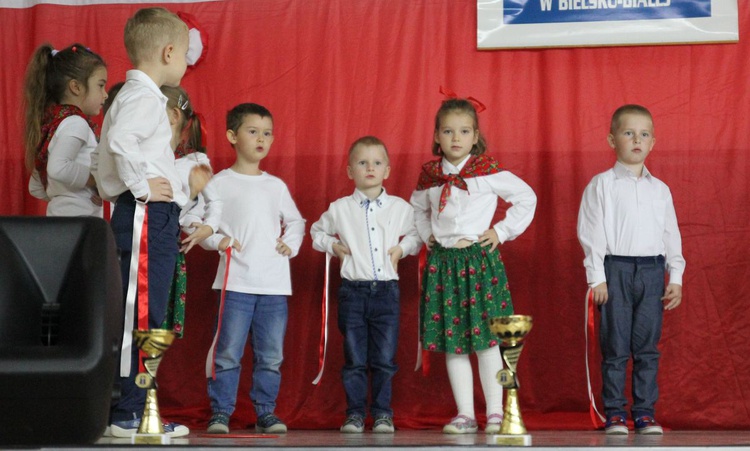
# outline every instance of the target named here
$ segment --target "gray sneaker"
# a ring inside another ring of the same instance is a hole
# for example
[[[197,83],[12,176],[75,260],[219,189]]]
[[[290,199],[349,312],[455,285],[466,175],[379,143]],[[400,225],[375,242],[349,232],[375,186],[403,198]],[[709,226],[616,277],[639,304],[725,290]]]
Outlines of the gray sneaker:
[[[214,413],[209,421],[207,429],[207,433],[214,434],[229,434],[229,416],[223,413],[218,412]]]
[[[362,416],[352,414],[348,416],[343,424],[340,429],[341,432],[346,433],[364,433],[364,420]]]
[[[391,434],[395,432],[393,421],[391,417],[386,415],[382,415],[375,418],[373,426],[373,433],[389,433]]]
[[[262,415],[257,419],[255,427],[256,431],[262,433],[272,433],[270,434],[287,433],[287,427],[282,420],[272,413],[267,413]]]

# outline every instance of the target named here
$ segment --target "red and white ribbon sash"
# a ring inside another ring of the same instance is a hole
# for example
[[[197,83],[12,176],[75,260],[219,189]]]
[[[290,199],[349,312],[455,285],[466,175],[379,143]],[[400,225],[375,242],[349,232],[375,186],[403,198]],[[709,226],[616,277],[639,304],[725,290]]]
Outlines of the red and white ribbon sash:
[[[205,369],[207,378],[216,379],[215,364],[218,340],[220,335],[224,309],[225,303],[226,290],[231,259],[233,239],[230,239],[230,243],[224,252],[226,261],[222,287],[218,314],[217,327],[212,343],[207,355]]]
[[[586,293],[585,306],[585,324],[584,328],[585,336],[585,356],[587,383],[588,393],[590,408],[590,416],[592,423],[596,429],[602,428],[602,424],[605,420],[604,416],[598,411],[592,388],[591,379],[591,374],[589,366],[589,354],[594,354],[596,346],[596,342],[593,338],[595,330],[595,323],[594,319],[595,307],[593,290],[589,288]],[[588,339],[591,334],[592,340]]]
[[[120,365],[120,377],[128,377],[131,371],[131,356],[133,343],[132,334],[135,322],[135,305],[137,293],[144,294],[139,288],[144,283],[146,287],[145,292],[146,306],[142,309],[141,302],[141,296],[139,296],[139,314],[138,327],[141,328],[141,317],[145,311],[146,325],[145,329],[148,329],[148,295],[147,264],[145,270],[145,280],[139,280],[139,267],[142,260],[147,261],[148,251],[147,204],[136,200],[133,222],[132,245],[128,284],[126,295],[126,302]],[[143,259],[140,251],[144,246]]]
[[[316,385],[320,382],[323,375],[325,362],[327,351],[328,332],[329,292],[330,269],[331,255],[332,254],[326,253],[325,270],[323,290],[321,305],[321,329],[319,347],[319,367],[317,375],[311,384]]]

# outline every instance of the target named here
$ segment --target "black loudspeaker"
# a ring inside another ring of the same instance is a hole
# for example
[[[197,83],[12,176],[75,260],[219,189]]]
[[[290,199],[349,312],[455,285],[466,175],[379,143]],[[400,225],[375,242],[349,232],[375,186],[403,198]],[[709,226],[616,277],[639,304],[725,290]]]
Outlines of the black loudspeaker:
[[[0,217],[0,445],[56,445],[93,443],[101,437],[107,425],[122,329],[123,306],[121,280],[115,243],[109,224],[98,218]]]

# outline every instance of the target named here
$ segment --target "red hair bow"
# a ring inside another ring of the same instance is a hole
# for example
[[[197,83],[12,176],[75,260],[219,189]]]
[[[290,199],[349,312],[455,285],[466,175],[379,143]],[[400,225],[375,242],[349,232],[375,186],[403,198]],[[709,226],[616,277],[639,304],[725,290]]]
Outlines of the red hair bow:
[[[486,110],[486,106],[481,102],[477,99],[471,96],[465,98],[472,104],[475,109],[477,113],[481,113],[482,111]],[[459,98],[455,92],[448,88],[440,86],[440,93],[451,99],[455,99]]]

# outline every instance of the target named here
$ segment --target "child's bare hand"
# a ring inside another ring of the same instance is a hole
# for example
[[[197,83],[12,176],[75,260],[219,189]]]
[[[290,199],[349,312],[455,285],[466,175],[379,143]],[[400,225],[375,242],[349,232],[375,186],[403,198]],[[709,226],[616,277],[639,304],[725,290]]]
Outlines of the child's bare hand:
[[[397,245],[389,249],[387,253],[389,256],[394,270],[397,271],[398,264],[400,260],[403,255],[403,251],[401,247]]]
[[[181,242],[182,245],[180,250],[186,254],[187,254],[192,247],[199,243],[203,241],[214,233],[213,229],[209,226],[201,223],[192,223],[190,226],[196,229],[193,232]]]
[[[163,177],[155,177],[147,180],[149,185],[150,197],[148,197],[149,202],[171,202],[173,198],[173,193],[170,181]],[[140,200],[146,200],[146,198],[140,198]]]
[[[427,248],[428,252],[432,250],[432,248],[436,242],[434,235],[430,235],[429,239],[428,240],[425,244]]]
[[[212,172],[210,167],[204,164],[194,166],[191,170],[188,178],[190,191],[190,199],[195,199],[202,190],[203,190],[210,180],[212,176]]]
[[[677,307],[681,304],[682,296],[682,286],[677,284],[670,283],[666,288],[664,296],[662,297],[662,301],[665,302],[665,310],[671,310]]]
[[[500,243],[497,233],[494,228],[490,228],[483,233],[479,238],[479,242],[481,246],[485,247],[490,246],[489,252],[494,251]]]
[[[292,252],[291,248],[288,247],[281,239],[282,238],[277,238],[276,251],[280,254],[284,256],[291,256]]]
[[[604,282],[592,288],[594,296],[594,301],[597,305],[601,305],[605,304],[608,300],[608,290],[606,282]]]
[[[241,251],[241,244],[236,240],[234,240],[230,237],[224,237],[220,242],[218,246],[219,251],[224,251],[229,247],[230,241],[232,244],[232,248],[238,251]]]
[[[103,205],[103,201],[98,192],[95,192],[91,194],[90,199],[93,204],[97,206],[101,206]]]
[[[339,241],[338,241],[332,245],[332,248],[334,253],[339,260],[343,261],[346,255],[351,255],[350,249],[345,245]]]

